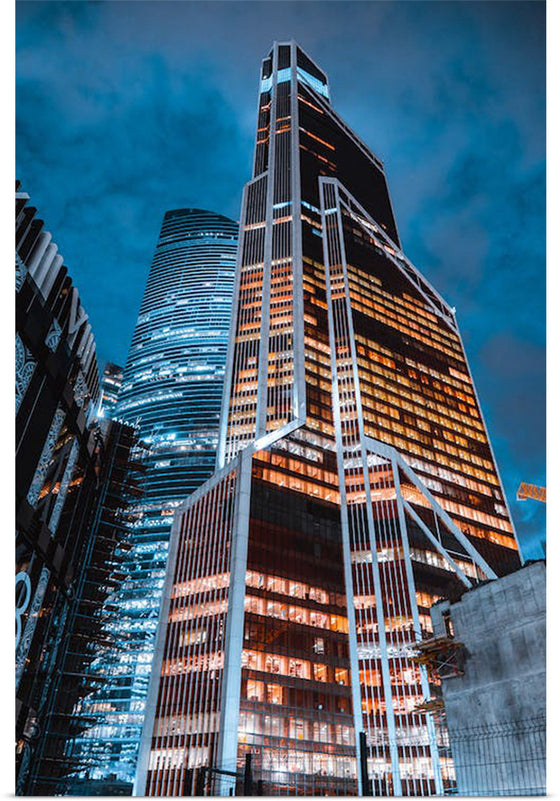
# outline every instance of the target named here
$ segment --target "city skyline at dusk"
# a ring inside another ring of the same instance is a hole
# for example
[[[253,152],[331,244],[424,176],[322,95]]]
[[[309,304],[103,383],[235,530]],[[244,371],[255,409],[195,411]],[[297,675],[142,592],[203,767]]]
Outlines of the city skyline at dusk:
[[[250,169],[256,93],[254,66],[274,39],[297,39],[319,62],[328,63],[333,97],[347,121],[383,161],[390,182],[403,248],[456,311],[525,557],[539,556],[544,533],[544,507],[533,502],[517,503],[514,497],[519,480],[544,485],[544,3],[434,3],[410,4],[354,3],[351,15],[338,3],[242,3],[19,3],[18,7],[17,173],[39,207],[48,230],[55,230],[61,251],[76,279],[97,337],[99,362],[122,362],[128,349],[162,211],[194,205],[239,219],[242,186]]]

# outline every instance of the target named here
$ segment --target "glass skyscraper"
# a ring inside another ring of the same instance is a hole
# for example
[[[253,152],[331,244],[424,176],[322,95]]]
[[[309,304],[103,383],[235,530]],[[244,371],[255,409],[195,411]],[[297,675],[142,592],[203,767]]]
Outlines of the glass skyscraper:
[[[143,466],[142,495],[134,509],[132,546],[122,565],[123,585],[110,602],[118,609],[112,633],[116,647],[100,655],[94,668],[106,671],[107,686],[84,701],[83,717],[96,716],[99,722],[85,731],[73,744],[74,755],[81,749],[86,766],[80,776],[80,793],[93,792],[86,782],[104,782],[111,791],[124,794],[132,788],[150,670],[172,518],[176,505],[212,474],[215,464],[228,337],[230,325],[238,232],[238,224],[224,216],[199,209],[178,209],[165,213],[113,416],[138,428],[142,450],[138,456]]]
[[[15,579],[16,601],[15,685],[16,697],[16,795],[35,795],[52,787],[51,778],[56,779],[58,766],[46,757],[52,746],[53,722],[69,696],[80,697],[76,681],[64,699],[56,688],[70,623],[91,551],[91,525],[100,498],[99,475],[105,469],[102,439],[93,417],[99,390],[99,378],[94,335],[76,285],[51,234],[46,229],[30,199],[16,181],[15,205],[16,345]]]
[[[123,377],[123,368],[109,361],[105,366],[101,380],[100,390],[100,396],[98,413],[98,417],[112,418],[117,402],[119,392],[122,385]]]
[[[217,472],[183,504],[175,520],[135,792],[140,795],[230,794],[248,753],[263,795],[429,795],[453,788],[453,768],[442,734],[423,705],[438,692],[437,682],[416,659],[415,644],[432,633],[429,608],[436,599],[454,597],[481,580],[494,578],[519,566],[517,542],[453,310],[403,254],[382,165],[332,108],[327,76],[294,42],[275,44],[261,68],[254,173],[244,192],[232,328],[229,346]]]

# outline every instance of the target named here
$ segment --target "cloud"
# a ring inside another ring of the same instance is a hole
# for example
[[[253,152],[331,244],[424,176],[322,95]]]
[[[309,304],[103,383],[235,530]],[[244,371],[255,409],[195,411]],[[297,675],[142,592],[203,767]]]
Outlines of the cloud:
[[[544,364],[544,20],[544,3],[526,2],[431,3],[315,2],[40,2],[17,3],[17,172],[64,255],[94,325],[100,359],[124,362],[163,214],[169,207],[198,206],[238,218],[241,191],[251,172],[259,62],[275,39],[295,38],[329,74],[335,108],[385,163],[402,242],[409,257],[457,310],[459,321],[510,499],[518,479],[535,480],[544,472]],[[534,541],[544,524],[534,503],[516,508],[520,523]]]

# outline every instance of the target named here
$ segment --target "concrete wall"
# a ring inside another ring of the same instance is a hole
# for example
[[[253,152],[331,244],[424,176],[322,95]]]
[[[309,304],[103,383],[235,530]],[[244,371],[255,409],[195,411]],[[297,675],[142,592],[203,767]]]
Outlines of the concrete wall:
[[[457,774],[459,795],[529,795],[545,793],[545,735],[546,687],[545,562],[541,561],[526,566],[511,574],[465,593],[457,603],[439,602],[431,610],[435,637],[446,634],[444,616],[449,611],[455,639],[465,645],[464,675],[442,679],[442,686],[451,746]]]

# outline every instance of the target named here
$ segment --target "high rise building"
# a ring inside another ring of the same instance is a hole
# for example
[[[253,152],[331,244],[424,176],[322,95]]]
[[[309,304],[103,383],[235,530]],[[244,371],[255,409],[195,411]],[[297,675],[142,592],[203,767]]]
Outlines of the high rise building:
[[[95,718],[95,724],[85,729],[73,745],[73,755],[83,757],[84,768],[77,776],[80,794],[130,794],[136,767],[173,512],[182,500],[212,474],[215,465],[228,338],[230,325],[238,233],[238,224],[216,213],[195,209],[177,209],[165,214],[135,329],[114,416],[137,427],[144,452],[137,455],[144,472],[139,482],[141,495],[135,506],[131,548],[121,568],[126,578],[110,601],[117,609],[110,631],[117,647],[104,655],[106,684],[81,704],[84,719]]]
[[[123,368],[113,363],[109,362],[105,365],[101,381],[101,387],[98,416],[103,417],[112,418],[114,414],[119,392],[122,385],[123,377]]]
[[[89,423],[99,384],[93,335],[76,289],[55,243],[17,182],[15,199],[16,223],[16,555],[15,575],[16,593],[16,794],[29,793],[29,773],[41,741],[51,702],[56,662],[64,637],[64,625],[70,606],[70,597],[79,578],[82,558],[88,531],[88,522],[96,491],[98,461],[93,446],[94,434]]]
[[[135,792],[142,795],[228,794],[249,753],[253,780],[262,782],[262,794],[434,794],[453,786],[453,768],[430,715],[420,708],[438,689],[415,659],[415,643],[432,632],[429,608],[437,598],[458,596],[466,588],[519,566],[516,539],[454,312],[403,253],[382,164],[332,108],[327,75],[293,42],[275,44],[261,66],[253,179],[245,187],[217,471],[176,513]]]
[[[67,600],[67,614],[64,620],[57,619],[55,626],[61,642],[56,654],[50,663],[51,675],[48,699],[30,765],[24,794],[42,796],[80,794],[79,782],[73,778],[83,770],[81,749],[74,755],[74,744],[77,734],[95,722],[95,703],[88,702],[90,717],[86,719],[82,713],[83,699],[89,699],[97,688],[105,686],[106,660],[102,657],[113,644],[111,632],[115,606],[107,602],[119,587],[122,579],[121,565],[129,547],[128,504],[131,495],[136,492],[134,463],[130,457],[135,443],[136,433],[131,427],[114,420],[106,419],[92,424],[95,437],[96,494],[87,525],[87,533],[71,595]],[[105,787],[108,795],[118,794],[119,786]]]
[[[126,426],[114,425],[109,433],[101,431],[95,419],[99,381],[93,333],[76,288],[52,238],[25,193],[16,184],[16,500],[16,795],[39,795],[52,793],[65,773],[64,744],[69,731],[69,715],[76,700],[89,691],[83,677],[88,660],[88,644],[98,635],[101,600],[111,577],[105,562],[111,550],[98,525],[99,513],[106,512],[107,488],[117,481],[113,452],[126,450]],[[84,608],[88,617],[84,639]],[[114,514],[113,528],[120,530]]]

